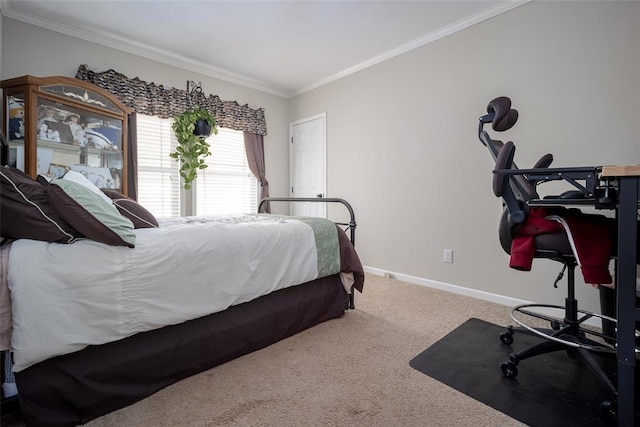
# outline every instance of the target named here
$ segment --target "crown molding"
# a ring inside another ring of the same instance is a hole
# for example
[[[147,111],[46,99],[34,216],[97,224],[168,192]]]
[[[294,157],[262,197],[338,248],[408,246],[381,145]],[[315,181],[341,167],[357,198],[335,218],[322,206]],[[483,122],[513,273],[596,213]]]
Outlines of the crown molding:
[[[285,98],[295,97],[410,51],[440,39],[525,4],[533,0],[506,0],[488,9],[406,43],[396,48],[332,75],[291,92],[286,91],[264,82],[176,54],[109,33],[98,31],[86,31],[55,22],[24,14],[12,10],[10,0],[0,0],[0,12],[4,16],[37,26],[138,56],[249,88]]]
[[[156,48],[139,42],[110,33],[99,31],[86,31],[52,21],[17,12],[10,7],[11,3],[6,0],[0,0],[0,10],[4,16],[80,39],[91,42],[124,52],[205,75],[225,81],[285,98],[289,97],[291,94],[273,87],[266,83],[201,62],[190,59],[175,53]]]
[[[296,90],[291,97],[300,95],[370,67],[440,39],[508,11],[534,0],[506,0],[491,8],[486,9],[479,13],[458,21],[440,29],[415,39],[398,47],[326,78]]]

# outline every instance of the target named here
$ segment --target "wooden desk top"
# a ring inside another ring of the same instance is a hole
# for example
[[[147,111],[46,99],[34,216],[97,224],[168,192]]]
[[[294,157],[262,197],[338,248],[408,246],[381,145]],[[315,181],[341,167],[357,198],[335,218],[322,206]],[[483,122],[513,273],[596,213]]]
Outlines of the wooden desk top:
[[[617,165],[603,166],[601,174],[602,177],[610,177],[633,176],[640,176],[640,163],[635,165]]]

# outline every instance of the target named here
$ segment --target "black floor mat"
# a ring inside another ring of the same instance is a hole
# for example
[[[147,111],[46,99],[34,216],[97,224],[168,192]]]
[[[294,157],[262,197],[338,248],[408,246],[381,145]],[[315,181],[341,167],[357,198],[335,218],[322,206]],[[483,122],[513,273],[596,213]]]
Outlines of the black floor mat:
[[[410,361],[410,366],[427,375],[479,401],[531,426],[581,426],[616,426],[618,422],[601,415],[600,403],[613,398],[588,367],[578,360],[570,358],[565,350],[540,356],[519,362],[517,378],[507,378],[501,373],[500,365],[509,360],[509,354],[541,341],[540,337],[525,333],[515,332],[513,345],[503,345],[498,337],[506,328],[476,319],[470,319]],[[615,359],[611,360],[599,358],[609,373],[615,377],[616,367]],[[635,425],[640,425],[638,418]]]

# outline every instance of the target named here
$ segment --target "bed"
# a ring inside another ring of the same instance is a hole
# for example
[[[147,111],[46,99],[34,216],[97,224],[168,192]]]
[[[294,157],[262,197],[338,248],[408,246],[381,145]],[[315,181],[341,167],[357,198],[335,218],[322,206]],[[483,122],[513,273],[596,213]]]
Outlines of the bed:
[[[236,216],[157,219],[157,226],[137,228],[125,243],[116,245],[77,236],[72,244],[21,238],[0,247],[3,284],[1,295],[11,297],[11,318],[7,320],[7,309],[3,308],[2,331],[10,327],[15,379],[25,423],[36,426],[68,426],[77,425],[136,402],[175,382],[276,342],[322,322],[343,316],[355,289],[363,291],[364,273],[353,244],[355,224],[351,207],[346,204],[351,214],[351,241],[340,225],[324,219],[262,214]],[[132,201],[124,199],[131,208],[142,209]],[[112,194],[112,202],[123,201]]]

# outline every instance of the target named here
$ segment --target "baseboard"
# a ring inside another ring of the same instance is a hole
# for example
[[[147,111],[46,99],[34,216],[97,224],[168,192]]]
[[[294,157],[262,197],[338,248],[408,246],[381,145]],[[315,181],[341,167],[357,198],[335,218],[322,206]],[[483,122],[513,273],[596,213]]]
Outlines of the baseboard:
[[[446,291],[457,294],[472,297],[483,300],[507,306],[508,307],[523,304],[531,303],[531,302],[515,298],[461,286],[433,280],[390,271],[366,266],[364,268],[366,273],[397,279],[406,282]]]
[[[523,304],[532,304],[533,302],[498,294],[488,292],[433,280],[390,271],[368,266],[364,266],[364,272],[395,279],[405,282],[424,286],[474,298],[499,304],[508,307],[512,307]],[[602,327],[600,319],[592,318],[583,323],[598,328]],[[558,313],[540,308],[530,311],[535,311],[546,314],[556,314]]]

